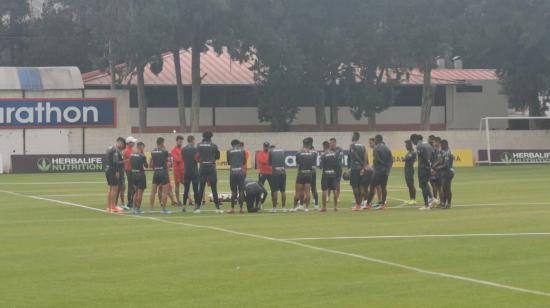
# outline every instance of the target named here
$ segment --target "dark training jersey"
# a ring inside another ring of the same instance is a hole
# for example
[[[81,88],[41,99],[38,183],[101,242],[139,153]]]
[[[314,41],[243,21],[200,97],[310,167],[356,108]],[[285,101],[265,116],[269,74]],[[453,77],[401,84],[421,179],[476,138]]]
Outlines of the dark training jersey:
[[[359,143],[354,143],[350,145],[350,151],[348,159],[349,159],[349,167],[352,169],[361,169],[365,166],[364,165],[369,163],[368,160],[366,148],[365,146]],[[365,158],[366,156],[366,160],[365,162]]]
[[[146,157],[144,154],[135,152],[137,153],[132,153],[130,157],[130,161],[132,172],[144,172],[146,167],[148,166]]]
[[[388,173],[391,169],[393,165],[393,158],[391,150],[383,143],[380,143],[375,146],[373,150],[373,169],[378,173]]]
[[[189,145],[187,145],[182,149],[181,154],[182,158],[184,162],[184,173],[187,175],[194,175],[198,174],[198,164],[196,160],[197,150],[197,148],[193,146]]]
[[[274,149],[270,151],[269,156],[269,164],[272,168],[273,172],[274,173],[278,174],[285,173],[285,151],[281,149]]]
[[[421,143],[417,145],[418,164],[418,168],[421,169],[430,169],[431,167],[431,161],[434,149],[433,148],[430,144],[426,143]]]
[[[453,171],[453,166],[455,158],[450,149],[449,150],[443,151],[441,151],[441,160],[442,158],[441,169],[443,171]]]
[[[315,169],[317,162],[317,152],[316,152],[312,150],[303,150],[296,154],[296,163],[298,167],[299,172],[311,172]]]
[[[336,171],[338,170],[339,166],[339,159],[338,154],[334,151],[328,150],[330,151],[322,152],[320,160],[321,160],[320,165],[324,175],[336,175]]]
[[[156,148],[151,151],[151,155],[152,167],[156,170],[167,170],[167,163],[170,156],[169,152],[167,150],[163,149]]]
[[[416,161],[417,157],[417,153],[413,151],[408,151],[404,158],[405,169],[412,169],[414,168],[414,164]]]
[[[344,159],[343,151],[340,147],[336,147],[336,149],[334,151],[336,155],[338,161],[338,165],[337,170],[341,170],[343,166],[343,157]]]
[[[247,196],[254,195],[267,194],[267,192],[263,186],[256,181],[249,179],[248,178],[245,182],[245,193]]]
[[[233,148],[233,149],[227,151],[227,161],[230,167],[231,171],[243,171],[243,167],[246,163],[246,154],[244,150],[242,149],[237,148]]]
[[[198,158],[201,164],[214,165],[216,161],[220,159],[220,152],[217,145],[209,141],[203,141],[197,145]]]
[[[114,146],[112,146],[107,149],[106,154],[106,166],[105,170],[108,171],[117,172],[115,171],[120,171],[124,164],[122,155],[120,151]]]

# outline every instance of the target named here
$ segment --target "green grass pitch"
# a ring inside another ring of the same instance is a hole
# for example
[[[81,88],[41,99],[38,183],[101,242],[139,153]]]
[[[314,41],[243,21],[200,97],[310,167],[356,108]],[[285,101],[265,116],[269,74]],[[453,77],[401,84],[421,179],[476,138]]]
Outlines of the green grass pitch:
[[[550,166],[508,166],[458,169],[454,184],[454,208],[448,211],[440,210],[422,212],[402,204],[408,195],[400,169],[393,170],[390,180],[390,207],[387,211],[351,212],[350,184],[343,181],[341,212],[327,212],[228,215],[179,213],[169,216],[151,214],[138,218],[95,211],[89,208],[105,209],[105,187],[103,174],[0,175],[0,307],[264,307],[550,307]],[[228,181],[222,181],[220,191],[228,192]],[[294,173],[290,170],[288,186],[293,185]],[[219,179],[227,180],[227,173],[220,172]]]

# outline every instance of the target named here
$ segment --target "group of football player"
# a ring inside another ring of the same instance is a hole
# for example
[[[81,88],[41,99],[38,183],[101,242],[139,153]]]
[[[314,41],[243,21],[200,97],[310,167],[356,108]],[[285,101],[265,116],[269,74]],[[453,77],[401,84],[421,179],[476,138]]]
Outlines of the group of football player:
[[[235,139],[231,141],[231,147],[226,153],[229,175],[230,194],[218,194],[217,162],[221,157],[219,148],[212,140],[213,132],[204,132],[201,142],[197,143],[192,135],[188,136],[186,146],[182,136],[176,136],[176,144],[170,153],[166,148],[164,137],[157,138],[155,148],[150,151],[150,160],[145,153],[145,144],[132,137],[117,139],[116,144],[108,148],[105,173],[109,188],[107,209],[111,212],[131,211],[135,214],[143,214],[141,207],[144,192],[147,187],[146,170],[153,169],[152,187],[149,202],[152,210],[158,197],[162,214],[173,213],[167,206],[168,198],[174,206],[180,206],[185,212],[188,205],[194,207],[194,212],[199,214],[206,201],[205,190],[209,186],[212,193],[209,197],[215,206],[215,213],[223,213],[221,201],[231,202],[227,213],[233,214],[238,203],[240,213],[249,212],[254,213],[262,210],[267,197],[271,195],[272,205],[271,212],[278,212],[279,199],[284,212],[310,211],[313,198],[314,208],[322,212],[327,212],[327,203],[332,199],[333,210],[338,211],[342,179],[350,182],[354,199],[353,212],[374,209],[383,210],[387,207],[388,181],[394,159],[381,134],[369,139],[369,146],[372,150],[372,162],[370,161],[367,147],[359,142],[361,134],[354,132],[347,153],[338,146],[335,138],[322,142],[322,150],[318,151],[313,146],[314,140],[310,137],[303,139],[301,148],[295,155],[296,174],[295,191],[292,207],[287,208],[286,197],[288,155],[286,151],[268,142],[263,143],[263,149],[256,154],[256,164],[259,174],[257,179],[248,178],[248,167],[251,155],[242,141]],[[405,143],[407,153],[403,159],[405,166],[404,173],[410,199],[406,204],[416,205],[416,189],[414,185],[414,165],[418,160],[418,181],[424,200],[423,211],[436,206],[447,209],[451,207],[452,196],[451,185],[454,174],[453,164],[454,158],[447,141],[434,136],[429,136],[428,143],[424,143],[421,135],[413,134]],[[317,168],[321,174],[321,205],[317,188]],[[170,168],[173,172],[174,186],[170,178]],[[180,199],[180,188],[183,184],[183,199]],[[264,186],[267,181],[271,194]],[[372,203],[376,195],[378,202]],[[189,195],[193,188],[193,198]],[[120,199],[122,205],[116,205]],[[128,202],[124,202],[125,194]]]

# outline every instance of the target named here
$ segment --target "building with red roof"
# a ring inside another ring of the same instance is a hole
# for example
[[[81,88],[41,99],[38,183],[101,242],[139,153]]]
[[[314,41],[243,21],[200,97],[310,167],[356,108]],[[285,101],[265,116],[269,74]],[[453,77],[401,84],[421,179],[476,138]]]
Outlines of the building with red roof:
[[[201,55],[201,66],[202,86],[200,120],[201,128],[216,131],[270,131],[270,124],[259,122],[257,114],[257,100],[255,94],[256,81],[250,63],[241,63],[232,59],[225,49],[220,55],[211,49]],[[431,116],[433,129],[477,129],[481,118],[487,116],[508,116],[507,99],[503,94],[496,71],[489,69],[435,69],[432,73],[432,83],[436,88],[434,105]],[[166,132],[179,129],[177,108],[175,67],[172,54],[167,52],[163,57],[163,71],[156,76],[147,66],[145,72],[146,93],[148,101],[148,132]],[[377,130],[413,130],[419,127],[423,74],[417,70],[412,70],[401,82],[394,106],[377,115]],[[348,106],[338,104],[337,108],[326,107],[327,126],[326,130],[338,131],[359,130],[366,131],[368,126],[366,119],[356,120],[352,115]],[[315,107],[303,104],[290,130],[303,131],[318,131],[315,121]],[[180,53],[186,105],[190,108],[191,100],[191,52],[183,49]],[[102,71],[93,71],[82,75],[86,88],[108,88],[111,81],[110,73]],[[130,88],[131,123],[134,128],[138,126],[138,119],[136,85],[137,77],[130,75],[121,84]]]

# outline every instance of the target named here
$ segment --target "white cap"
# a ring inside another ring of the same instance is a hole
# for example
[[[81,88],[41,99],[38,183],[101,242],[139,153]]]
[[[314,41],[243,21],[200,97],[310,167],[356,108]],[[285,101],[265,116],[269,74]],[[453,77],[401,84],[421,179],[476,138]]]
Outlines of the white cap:
[[[131,136],[127,138],[126,139],[126,143],[136,143],[138,140],[135,138]]]

